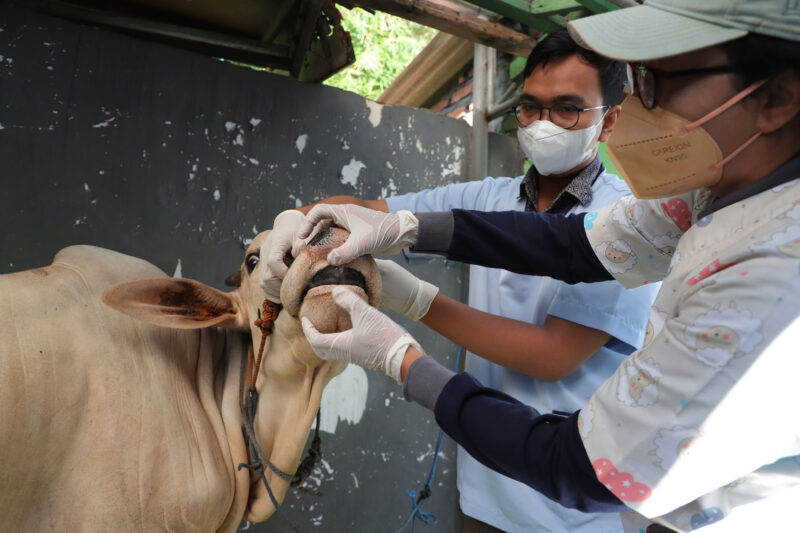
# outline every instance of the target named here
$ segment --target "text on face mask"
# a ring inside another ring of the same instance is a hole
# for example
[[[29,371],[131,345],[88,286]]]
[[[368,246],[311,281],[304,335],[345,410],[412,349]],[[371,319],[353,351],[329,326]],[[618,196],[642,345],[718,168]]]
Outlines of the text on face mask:
[[[671,145],[653,150],[651,152],[654,157],[657,157],[665,154],[677,152],[687,149],[691,147],[691,143],[685,141]]]

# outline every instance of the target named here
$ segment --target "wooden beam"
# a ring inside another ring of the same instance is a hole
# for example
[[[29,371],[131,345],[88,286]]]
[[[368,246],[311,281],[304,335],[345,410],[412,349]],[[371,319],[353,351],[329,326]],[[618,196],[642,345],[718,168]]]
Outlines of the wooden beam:
[[[454,77],[460,72],[472,61],[474,48],[474,44],[470,41],[444,33],[438,33],[429,43],[395,79],[389,87],[379,96],[378,101],[385,104],[400,105],[419,107],[423,105],[434,96]]]
[[[301,70],[307,52],[310,48],[320,14],[323,0],[301,0],[300,7],[295,23],[291,76],[297,79]]]
[[[477,17],[467,9],[456,4],[442,0],[350,0],[342,4],[382,11],[456,36],[518,56],[527,57],[535,44],[534,38],[497,23],[490,22]]]

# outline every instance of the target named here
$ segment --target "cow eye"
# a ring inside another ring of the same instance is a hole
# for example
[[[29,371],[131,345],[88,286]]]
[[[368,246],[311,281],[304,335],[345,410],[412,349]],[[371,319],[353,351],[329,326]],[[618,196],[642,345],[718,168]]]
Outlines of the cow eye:
[[[253,253],[246,256],[245,262],[248,273],[252,273],[255,268],[258,264],[260,259],[259,253]]]

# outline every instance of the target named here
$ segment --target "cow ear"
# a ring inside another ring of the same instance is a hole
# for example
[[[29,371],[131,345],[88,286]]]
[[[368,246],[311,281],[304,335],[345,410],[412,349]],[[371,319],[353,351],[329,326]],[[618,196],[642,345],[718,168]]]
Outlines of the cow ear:
[[[181,329],[194,329],[215,326],[227,327],[233,329],[246,329],[236,301],[230,294],[222,292],[194,280],[175,278],[153,278],[123,283],[106,288],[101,297],[103,302],[113,308],[137,319],[159,325]]]

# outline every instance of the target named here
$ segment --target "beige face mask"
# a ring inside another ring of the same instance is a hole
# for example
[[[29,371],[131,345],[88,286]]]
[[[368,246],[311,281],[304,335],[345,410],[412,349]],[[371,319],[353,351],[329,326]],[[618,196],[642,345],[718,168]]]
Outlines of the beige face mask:
[[[648,199],[662,198],[717,184],[722,176],[722,167],[759,137],[761,132],[755,134],[725,158],[715,140],[700,126],[736,104],[763,84],[766,79],[752,85],[700,119],[692,123],[678,115],[658,107],[648,110],[643,106],[638,98],[627,98],[607,149],[608,154],[637,198]]]

